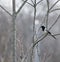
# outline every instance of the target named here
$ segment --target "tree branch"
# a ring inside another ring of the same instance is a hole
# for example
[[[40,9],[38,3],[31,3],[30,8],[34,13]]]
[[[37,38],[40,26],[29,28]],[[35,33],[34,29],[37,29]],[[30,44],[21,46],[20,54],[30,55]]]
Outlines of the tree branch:
[[[49,33],[45,33],[44,37],[43,37],[40,39],[35,41],[35,44],[34,42],[33,46],[34,48],[37,43],[38,45],[38,42],[42,41],[48,34]]]
[[[51,7],[49,10],[51,10],[60,0],[57,0]]]
[[[28,0],[25,0],[17,11],[16,14],[18,14],[23,7],[27,1]]]
[[[30,1],[34,4],[33,0]]]
[[[26,3],[34,7],[31,3],[27,2]],[[23,2],[25,1],[23,0],[22,0]]]
[[[60,8],[57,8],[52,10],[51,9],[50,13],[55,11],[60,10]]]
[[[11,16],[12,16],[4,7],[0,5],[1,8],[7,13]]]
[[[44,39],[48,34],[49,33],[45,33],[45,35],[43,34],[45,36],[38,40],[38,38],[33,45],[33,43],[32,42],[31,46],[30,46],[28,51],[27,52],[27,53],[23,58],[21,62],[25,62],[23,61],[27,58],[28,54],[32,49],[33,48],[34,48],[36,44]]]
[[[40,1],[35,4],[37,5],[43,1],[44,0],[40,0]]]
[[[58,20],[60,16],[60,15],[59,15],[56,20],[49,29],[49,30],[55,25]]]
[[[56,36],[60,35],[60,33],[58,34],[54,34],[54,36]]]
[[[33,6],[31,3],[27,2],[29,5]]]

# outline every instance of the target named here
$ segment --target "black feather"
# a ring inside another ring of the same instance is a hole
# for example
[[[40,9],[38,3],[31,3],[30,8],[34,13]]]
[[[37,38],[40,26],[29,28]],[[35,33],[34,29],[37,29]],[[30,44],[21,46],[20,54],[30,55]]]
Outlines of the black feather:
[[[45,29],[45,27],[43,26],[41,26],[43,32]]]
[[[49,34],[55,39],[57,38],[53,35],[52,35],[50,31],[46,30],[48,33]],[[45,30],[45,26],[41,26],[43,32]]]
[[[55,39],[57,38],[55,36],[51,34],[52,33],[47,30],[48,33]]]

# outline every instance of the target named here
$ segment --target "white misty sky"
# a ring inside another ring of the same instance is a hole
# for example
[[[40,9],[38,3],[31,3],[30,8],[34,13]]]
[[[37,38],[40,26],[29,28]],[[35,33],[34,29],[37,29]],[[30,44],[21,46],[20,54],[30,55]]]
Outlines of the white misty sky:
[[[12,13],[12,0],[0,0],[0,4],[10,12]],[[43,7],[46,2],[46,0],[44,0],[45,2],[41,4],[40,3],[40,8],[38,5],[37,7],[38,11],[37,14],[38,16],[40,12],[41,15],[44,15],[46,11],[46,7],[44,10]],[[28,8],[28,6],[25,6],[23,11],[27,14],[29,14],[30,11],[32,11],[32,16],[33,14],[33,12],[31,8]],[[16,10],[19,8],[22,3],[22,1],[20,0],[16,0]],[[51,4],[52,2],[53,4],[53,1],[57,2],[56,1],[58,0],[53,0],[52,1]],[[57,6],[60,6],[60,2],[59,2]],[[30,0],[27,1],[31,3]],[[41,0],[37,0],[37,2],[39,1]],[[48,0],[50,1],[51,1],[51,0]],[[34,1],[35,0],[33,0],[33,1]]]
[[[12,2],[11,4],[12,0],[0,0],[0,4],[8,7],[11,6]]]
[[[12,0],[0,0],[0,5],[1,5],[10,12],[12,13]],[[19,6],[20,8],[21,2],[21,0],[19,1],[20,0],[16,0],[16,8],[17,10]]]

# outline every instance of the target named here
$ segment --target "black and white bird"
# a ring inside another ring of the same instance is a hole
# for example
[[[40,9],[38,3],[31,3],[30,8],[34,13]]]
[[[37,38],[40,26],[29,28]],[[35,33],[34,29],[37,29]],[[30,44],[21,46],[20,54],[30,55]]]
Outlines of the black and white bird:
[[[46,32],[51,35],[55,40],[57,38],[53,35],[52,35],[50,31],[46,30],[46,27],[45,26],[41,26],[42,30],[42,31]]]

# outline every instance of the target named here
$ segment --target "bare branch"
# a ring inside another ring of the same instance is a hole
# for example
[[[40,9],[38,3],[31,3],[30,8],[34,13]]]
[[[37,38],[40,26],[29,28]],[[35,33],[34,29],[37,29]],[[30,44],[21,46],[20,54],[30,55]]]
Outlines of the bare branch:
[[[56,36],[60,35],[60,33],[58,34],[54,34],[54,36]]]
[[[27,53],[23,58],[21,62],[25,62],[23,61],[28,57],[28,53],[33,49],[31,48],[34,48],[36,44],[44,39],[48,34],[49,33],[45,33],[45,36],[43,33],[44,37],[43,37],[39,40],[37,39],[34,44],[32,42],[31,46],[30,46],[28,51],[27,52]]]
[[[39,40],[42,36],[44,36],[45,33],[43,34],[35,40],[35,42]]]
[[[24,61],[28,56],[28,54],[31,50],[33,46],[33,43],[32,43],[28,50],[26,54],[21,61],[21,62],[25,62]]]
[[[50,30],[56,23],[60,17],[60,15],[59,15],[56,20],[49,29]]]
[[[11,16],[12,16],[4,7],[0,5],[1,8],[7,13]]]
[[[27,2],[25,2],[32,6],[34,7],[31,3]]]
[[[17,15],[26,3],[28,1],[26,0],[25,0],[20,7],[16,13]]]
[[[40,1],[35,4],[37,5],[43,1],[44,0],[40,0]]]
[[[44,37],[36,41],[33,45],[34,48],[37,43],[38,45],[38,42],[42,41],[48,34],[49,33],[45,33]]]
[[[51,7],[49,10],[51,10],[60,0],[57,0]]]
[[[50,11],[50,13],[55,11],[60,10],[60,8],[56,8],[58,9],[54,9]]]
[[[26,3],[34,7],[31,3],[27,2]],[[25,1],[23,0],[22,0],[23,2]]]
[[[47,60],[53,55],[47,51],[49,50],[47,48],[46,51],[44,54],[43,58],[41,62],[46,62],[46,60]]]
[[[34,4],[33,0],[30,1]]]

